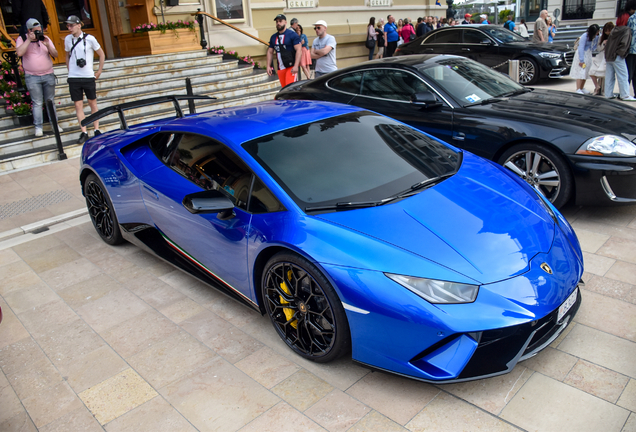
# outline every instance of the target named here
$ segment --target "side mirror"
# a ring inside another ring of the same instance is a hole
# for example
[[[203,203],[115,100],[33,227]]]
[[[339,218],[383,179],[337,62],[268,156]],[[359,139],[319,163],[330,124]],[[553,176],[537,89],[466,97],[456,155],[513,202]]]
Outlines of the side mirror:
[[[217,190],[209,190],[191,194],[184,197],[182,204],[188,211],[194,214],[201,213],[224,213],[220,216],[226,217],[228,212],[233,214],[234,204],[225,194]]]
[[[486,38],[484,39],[482,39],[480,43],[484,45],[492,45],[492,41],[490,39]]]
[[[430,91],[420,92],[416,93],[411,96],[411,103],[417,105],[421,106],[424,108],[431,108],[438,107],[442,105],[442,103],[438,101],[435,95]]]

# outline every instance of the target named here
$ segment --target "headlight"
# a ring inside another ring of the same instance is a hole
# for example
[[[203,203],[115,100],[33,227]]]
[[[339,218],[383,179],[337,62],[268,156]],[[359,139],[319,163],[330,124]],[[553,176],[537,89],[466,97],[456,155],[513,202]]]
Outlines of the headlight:
[[[623,137],[612,135],[605,135],[594,138],[588,140],[577,150],[576,154],[585,155],[610,156],[624,156],[628,157],[632,156],[636,156],[636,145]]]
[[[398,283],[429,302],[435,304],[471,303],[475,300],[480,286],[443,281],[385,273],[386,276]]]
[[[563,54],[557,53],[546,52],[542,52],[538,55],[544,58],[555,59],[560,59],[562,55]]]

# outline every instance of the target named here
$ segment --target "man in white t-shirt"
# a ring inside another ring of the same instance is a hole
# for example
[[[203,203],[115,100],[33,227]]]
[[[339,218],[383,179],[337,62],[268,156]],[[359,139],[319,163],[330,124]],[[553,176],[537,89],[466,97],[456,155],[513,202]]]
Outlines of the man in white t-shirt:
[[[83,144],[88,138],[86,126],[81,126],[81,122],[85,117],[83,109],[83,97],[85,93],[92,113],[97,112],[96,93],[96,86],[95,81],[101,76],[106,56],[94,36],[82,32],[82,21],[78,16],[72,15],[65,20],[67,28],[71,33],[65,37],[66,64],[68,69],[68,81],[71,98],[75,105],[76,114],[82,131],[77,141],[78,144]],[[94,52],[99,55],[99,66],[96,73],[93,69]],[[93,123],[95,136],[100,135],[98,120]]]
[[[320,76],[337,70],[336,59],[336,46],[337,44],[335,38],[327,33],[327,23],[323,20],[319,20],[314,24],[314,29],[318,37],[314,39],[311,51],[311,58],[316,60],[315,75],[316,79]]]

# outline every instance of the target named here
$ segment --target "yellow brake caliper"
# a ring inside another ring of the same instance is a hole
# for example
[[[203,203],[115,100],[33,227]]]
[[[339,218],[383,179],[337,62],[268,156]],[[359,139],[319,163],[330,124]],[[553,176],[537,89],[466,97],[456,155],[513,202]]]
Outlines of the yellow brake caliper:
[[[283,308],[283,313],[284,311],[287,321],[288,321],[293,317],[294,313],[293,309],[289,308]],[[280,284],[280,288],[287,294],[291,295],[291,291],[284,281]],[[289,304],[281,295],[280,300],[281,304]],[[294,328],[297,328],[297,320],[295,320],[290,323]],[[288,278],[290,279],[292,278],[292,274],[291,270],[288,270]]]

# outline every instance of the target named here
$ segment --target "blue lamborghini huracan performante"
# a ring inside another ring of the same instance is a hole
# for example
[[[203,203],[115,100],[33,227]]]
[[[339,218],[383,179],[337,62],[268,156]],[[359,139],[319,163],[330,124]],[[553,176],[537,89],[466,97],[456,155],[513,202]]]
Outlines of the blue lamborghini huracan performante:
[[[121,106],[109,110],[120,114],[122,129],[92,138],[83,147],[80,177],[90,216],[100,237],[111,245],[127,240],[222,291],[270,319],[277,333],[298,356],[325,363],[350,353],[353,360],[369,367],[429,382],[457,382],[503,374],[544,348],[566,328],[579,308],[584,259],[576,236],[568,222],[542,195],[506,168],[451,146],[395,120],[355,107],[323,102],[277,101],[184,116],[174,100],[178,116],[128,128]],[[88,124],[101,113],[85,119]]]

